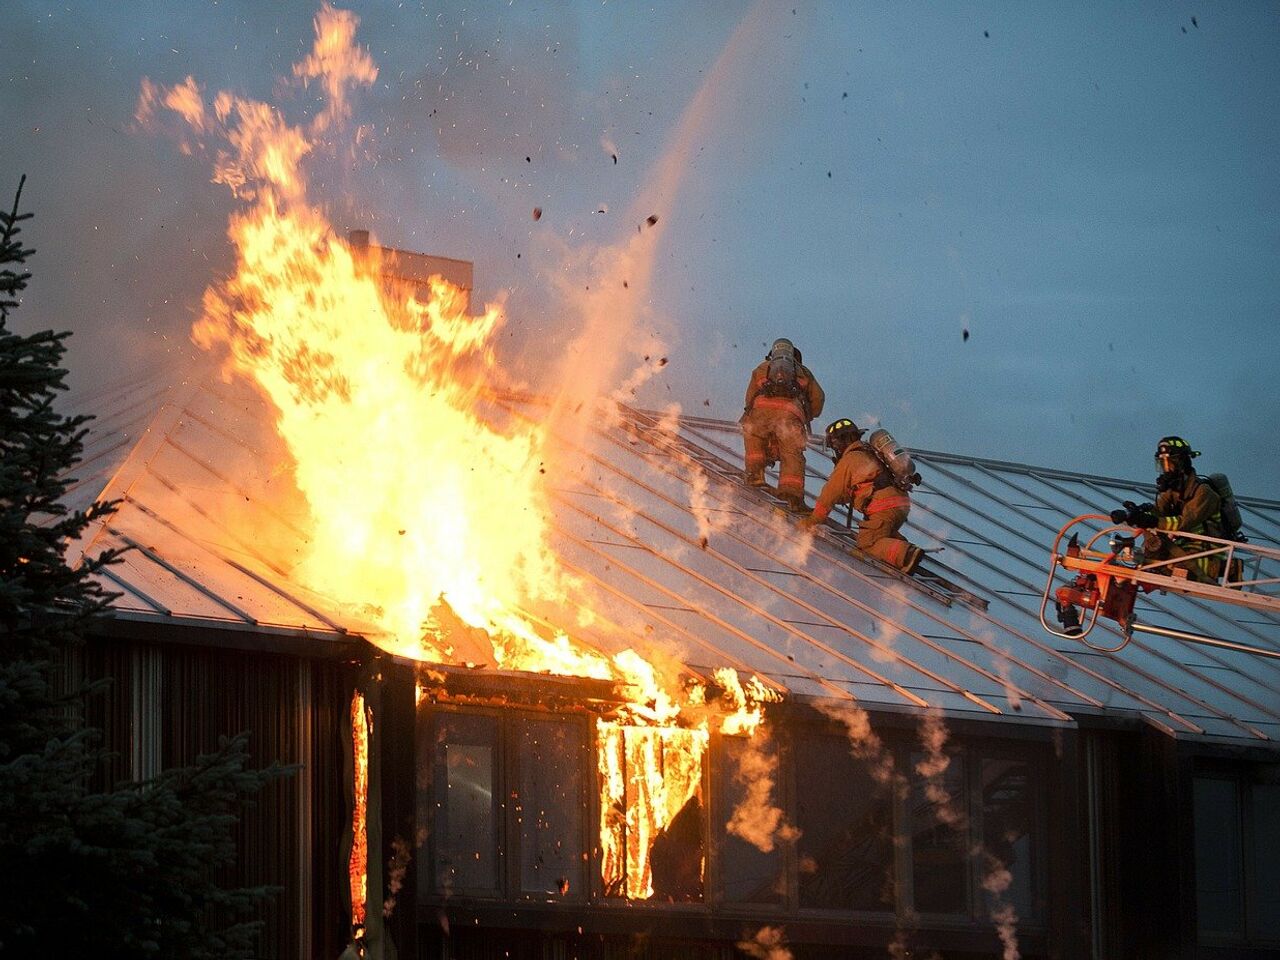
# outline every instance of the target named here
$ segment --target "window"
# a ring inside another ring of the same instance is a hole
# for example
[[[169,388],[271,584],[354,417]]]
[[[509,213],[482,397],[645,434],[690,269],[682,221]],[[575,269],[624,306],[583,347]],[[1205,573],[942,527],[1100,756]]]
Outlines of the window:
[[[1194,814],[1197,904],[1199,928],[1202,934],[1236,936],[1243,934],[1243,872],[1240,856],[1242,851],[1238,787],[1235,781],[1197,778],[1194,784]]]
[[[418,887],[426,895],[536,902],[704,904],[707,857],[714,852],[717,886],[713,905],[762,907],[772,912],[823,911],[831,921],[886,920],[894,914],[938,926],[986,925],[999,915],[1023,924],[1043,917],[1043,783],[1035,750],[1002,741],[950,741],[946,763],[929,764],[909,730],[891,732],[875,761],[851,755],[849,739],[826,728],[791,728],[781,740],[755,742],[696,730],[631,727],[605,720],[500,707],[436,705],[422,710],[420,820],[427,832]],[[1206,847],[1202,917],[1229,936],[1247,921],[1263,932],[1275,911],[1280,872],[1270,860],[1244,854],[1248,837],[1263,845],[1280,843],[1277,785],[1260,789],[1249,821],[1235,782],[1224,779],[1200,785],[1205,818],[1247,821],[1228,845],[1236,856]],[[776,841],[767,851],[727,828],[735,817]],[[1249,895],[1225,879],[1249,868],[1259,879]],[[799,829],[793,842],[775,840],[780,820]],[[740,774],[745,767],[771,784],[763,793]],[[704,761],[709,746],[716,751],[708,780]]]
[[[421,890],[476,897],[510,896],[546,900],[582,900],[586,894],[586,832],[583,781],[586,727],[581,721],[549,719],[510,712],[498,715],[442,710],[425,712],[420,763],[432,772],[424,787],[425,803],[419,808],[427,829],[429,855],[419,862]]]
[[[964,914],[969,912],[970,893],[968,881],[970,870],[968,823],[963,756],[952,756],[945,770],[931,777],[913,776],[909,799],[909,810],[914,910],[921,913]],[[914,772],[925,757],[921,754],[911,754],[911,768]]]
[[[983,849],[989,859],[983,866],[984,879],[999,880],[992,875],[998,868],[1009,872],[1003,879],[1009,885],[1001,891],[999,882],[984,884],[987,911],[995,910],[1002,902],[1011,905],[1021,919],[1035,914],[1033,893],[1035,875],[1038,865],[1033,859],[1035,814],[1031,784],[1031,765],[1025,761],[985,757],[981,761],[980,801],[981,805],[981,836]]]
[[[871,762],[852,758],[847,738],[830,736],[797,736],[795,754],[798,878],[800,907],[847,911],[896,911],[952,921],[990,922],[994,914],[1011,908],[1021,923],[1042,917],[1042,792],[1031,752],[1003,744],[951,742],[945,763],[926,764],[927,755],[885,740],[885,753],[893,755],[900,790],[874,780]]]
[[[1280,768],[1264,767],[1251,776],[1236,772],[1196,777],[1193,782],[1195,885],[1198,929],[1202,940],[1244,943],[1280,941],[1280,872],[1275,853],[1280,847],[1280,782]]]
[[[723,899],[728,903],[778,904],[784,902],[786,895],[786,865],[783,844],[775,844],[771,851],[763,852],[756,845],[724,828],[748,799],[747,787],[738,775],[750,745],[744,737],[733,736],[721,738],[721,762],[719,766],[719,799],[715,822],[719,844],[720,889]],[[765,762],[776,764],[778,760],[777,744],[771,740],[761,747]],[[774,787],[768,800],[774,804],[780,803],[777,786],[780,776],[774,775]]]
[[[1263,783],[1253,785],[1251,793],[1252,871],[1254,878],[1254,909],[1251,918],[1253,931],[1260,939],[1280,941],[1280,783]]]
[[[554,899],[579,899],[584,892],[582,878],[585,847],[582,818],[583,730],[581,725],[545,720],[530,720],[518,725],[519,783],[514,802],[520,837],[520,872],[522,893]]]
[[[871,778],[868,763],[854,760],[845,737],[815,736],[798,740],[795,758],[798,827],[801,831],[797,849],[799,864],[799,898],[801,907],[869,911],[892,911],[894,907],[894,879],[893,816],[891,792]]]
[[[706,741],[705,732],[683,729],[631,727],[602,722],[597,725],[601,787],[602,855],[601,872],[606,896],[660,902],[687,902],[702,900],[705,860],[705,816],[702,801],[703,757]]]
[[[460,893],[494,894],[499,888],[498,859],[498,826],[501,813],[497,780],[497,718],[462,714],[441,714],[435,725],[432,776],[434,788],[434,823],[430,835],[433,841],[434,886],[438,889]]]

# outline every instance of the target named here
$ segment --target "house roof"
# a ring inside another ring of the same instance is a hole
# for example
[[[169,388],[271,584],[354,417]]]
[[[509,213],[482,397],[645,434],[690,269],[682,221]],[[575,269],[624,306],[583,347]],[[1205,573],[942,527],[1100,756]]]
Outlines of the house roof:
[[[606,653],[657,648],[703,676],[724,665],[755,674],[794,698],[854,699],[869,710],[937,709],[951,716],[1044,725],[1071,725],[1088,717],[1143,721],[1177,737],[1271,745],[1280,740],[1280,661],[1141,634],[1110,655],[1046,633],[1037,620],[1051,544],[1060,526],[1076,514],[1105,511],[1122,499],[1152,497],[1150,484],[938,452],[913,451],[921,475],[906,533],[924,547],[945,547],[926,564],[954,586],[911,579],[847,553],[848,536],[830,527],[813,541],[774,502],[741,482],[741,436],[735,423],[696,417],[665,417],[622,406],[617,415],[558,438],[578,451],[581,468],[552,484],[552,547],[581,584],[579,602],[595,611],[595,624],[572,629],[576,637]],[[114,546],[134,548],[103,574],[120,618],[310,638],[323,645],[376,629],[302,586],[278,558],[305,541],[303,518],[280,512],[265,495],[279,459],[261,402],[245,388],[207,383],[168,388],[152,380],[101,393],[90,406],[100,417],[69,500],[81,507],[97,494],[124,499],[119,510],[70,548],[71,560]],[[1177,597],[1146,597],[1137,604],[1140,619],[1280,651],[1280,617]],[[1280,502],[1242,497],[1247,533],[1255,543],[1280,541]],[[493,399],[492,416],[539,418],[537,399],[507,396]],[[808,459],[808,492],[816,495],[830,466],[815,447]],[[543,606],[528,611],[548,624],[578,622],[567,610]],[[252,518],[253,540],[237,535]]]

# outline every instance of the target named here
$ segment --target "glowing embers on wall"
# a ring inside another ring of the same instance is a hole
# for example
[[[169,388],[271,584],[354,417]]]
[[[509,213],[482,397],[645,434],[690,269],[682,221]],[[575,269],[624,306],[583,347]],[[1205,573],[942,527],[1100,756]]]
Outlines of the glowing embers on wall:
[[[366,708],[363,694],[358,690],[354,693],[350,706],[350,715],[354,763],[353,788],[352,839],[348,868],[351,908],[351,923],[353,930],[360,931],[366,921],[367,879],[367,820],[369,735],[372,718]]]
[[[702,809],[702,762],[708,738],[705,730],[624,726],[601,720],[596,726],[601,792],[601,872],[605,896],[674,902],[702,900],[706,845]]]

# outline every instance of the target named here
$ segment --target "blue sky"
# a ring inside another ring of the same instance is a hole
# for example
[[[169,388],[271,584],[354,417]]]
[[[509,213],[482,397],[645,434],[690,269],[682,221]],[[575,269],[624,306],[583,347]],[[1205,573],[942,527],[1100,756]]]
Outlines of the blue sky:
[[[625,238],[682,116],[744,17],[757,19],[736,66],[715,81],[712,115],[698,126],[677,195],[665,200],[647,311],[672,360],[639,394],[652,407],[674,399],[696,414],[736,418],[746,375],[774,336],[792,336],[828,392],[830,416],[877,417],[908,445],[1123,476],[1150,477],[1155,439],[1177,431],[1204,452],[1200,469],[1228,471],[1239,493],[1280,498],[1280,447],[1271,431],[1280,411],[1274,371],[1280,351],[1280,3],[931,3],[424,3],[349,3],[362,19],[360,36],[382,69],[377,86],[357,100],[356,122],[370,124],[361,164],[321,170],[316,187],[339,227],[370,225],[386,244],[474,259],[479,297],[507,291],[510,322],[501,350],[511,368],[532,381],[569,335],[551,283],[566,246],[586,249]],[[231,263],[223,232],[231,203],[200,162],[131,124],[141,78],[173,83],[192,73],[204,86],[268,98],[310,42],[313,3],[8,2],[0,35],[0,173],[13,183],[25,171],[36,274],[17,324],[73,329],[72,374],[85,385],[120,376],[150,357],[180,357],[204,287]]]

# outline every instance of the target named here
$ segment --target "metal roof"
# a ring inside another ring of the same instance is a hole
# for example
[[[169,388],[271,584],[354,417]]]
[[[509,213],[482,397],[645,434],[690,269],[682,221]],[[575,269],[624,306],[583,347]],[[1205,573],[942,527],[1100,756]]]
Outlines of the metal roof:
[[[601,417],[587,431],[564,431],[557,441],[576,450],[580,468],[553,483],[553,549],[582,585],[575,602],[594,611],[595,623],[572,632],[606,654],[628,647],[676,658],[698,674],[726,665],[756,674],[794,697],[854,699],[871,710],[940,709],[949,715],[1064,726],[1086,716],[1140,719],[1174,736],[1271,745],[1280,740],[1280,661],[1139,634],[1120,652],[1106,655],[1045,633],[1037,616],[1053,536],[1068,518],[1154,493],[1147,484],[951,454],[914,451],[922,476],[906,533],[917,543],[946,550],[928,563],[964,589],[957,594],[848,555],[841,533],[827,529],[811,543],[794,519],[741,481],[741,435],[735,423],[692,417],[663,417],[622,406],[616,418]],[[99,425],[71,498],[83,504],[88,489],[125,500],[118,511],[71,549],[70,559],[116,545],[136,548],[104,574],[122,617],[329,638],[373,629],[298,583],[257,545],[304,542],[303,524],[259,499],[278,460],[263,404],[247,389],[209,383],[177,389],[139,383],[98,399]],[[1142,619],[1280,650],[1280,618],[1176,597],[1148,597],[1137,608]],[[1242,497],[1247,533],[1256,543],[1280,540],[1280,502]],[[506,397],[491,402],[494,417],[539,417],[537,399]],[[815,448],[808,459],[808,491],[816,496],[831,465]],[[549,624],[578,622],[575,612],[542,606],[528,612]],[[253,522],[254,543],[236,537],[247,517]],[[159,408],[146,427],[141,410]]]

